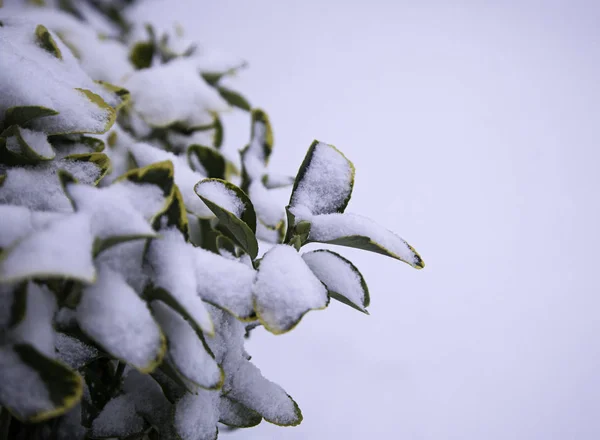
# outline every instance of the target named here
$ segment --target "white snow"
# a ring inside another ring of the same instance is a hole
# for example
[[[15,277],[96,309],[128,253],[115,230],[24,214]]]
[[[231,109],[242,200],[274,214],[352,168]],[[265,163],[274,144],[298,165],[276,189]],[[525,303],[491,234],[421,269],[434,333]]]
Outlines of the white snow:
[[[190,316],[191,318],[202,331],[210,335],[214,334],[214,327],[209,314],[201,298],[197,295],[198,285],[195,263],[193,252],[193,245],[185,242],[181,233],[176,228],[161,230],[161,237],[152,241],[148,250],[147,258],[153,269],[153,282],[155,286],[164,288]]]
[[[78,339],[63,333],[57,331],[55,341],[54,341],[58,359],[66,364],[73,369],[78,369],[85,365],[99,355],[99,352],[96,348],[84,343]]]
[[[233,190],[229,188],[222,182],[214,180],[200,181],[195,187],[195,192],[200,196],[205,198],[240,218],[245,210],[245,204],[237,195]]]
[[[10,65],[11,69],[4,69],[0,82],[0,94],[3,98],[0,104],[0,114],[4,114],[7,108],[15,106],[42,106],[56,110],[60,114],[37,119],[29,123],[31,127],[49,134],[83,132],[101,133],[109,129],[109,123],[114,114],[112,109],[102,107],[92,101],[77,88],[89,90],[102,98],[112,99],[111,94],[89,78],[81,68],[77,61],[65,45],[55,34],[51,34],[62,55],[62,61],[37,45],[35,31],[37,22],[1,15],[3,24],[0,33],[0,54],[5,65]]]
[[[145,143],[133,143],[129,148],[139,166],[142,167],[150,165],[153,163],[170,160],[174,166],[175,181],[181,192],[186,206],[189,211],[202,218],[211,218],[215,216],[194,192],[194,185],[207,177],[192,170],[189,166],[186,160],[169,152],[157,148]]]
[[[367,293],[363,287],[363,281],[361,276],[351,264],[343,258],[332,252],[324,250],[319,250],[306,253],[302,255],[304,261],[320,281],[326,286],[328,290],[336,293],[344,297],[359,308],[364,311],[366,297]]]
[[[131,100],[133,107],[143,120],[152,126],[163,127],[179,122],[192,126],[204,125],[213,122],[211,112],[218,112],[228,110],[228,106],[215,89],[209,85],[198,73],[192,61],[185,59],[176,59],[166,64],[136,71],[125,81],[124,86],[131,94]]]
[[[161,301],[152,301],[151,306],[153,312],[167,339],[169,356],[180,373],[195,384],[204,388],[215,388],[221,380],[221,371],[215,360],[206,350],[199,336],[185,319],[179,314]]]
[[[126,282],[120,274],[104,266],[100,266],[96,283],[84,289],[80,302],[76,309],[78,322],[81,328],[87,335],[115,357],[123,360],[141,370],[149,369],[160,355],[163,348],[163,337],[146,304]]]
[[[23,156],[23,148],[20,141],[24,142],[29,149],[39,158],[45,160],[49,160],[55,157],[56,155],[52,147],[48,141],[46,134],[41,132],[31,130],[17,126],[18,134],[6,138],[6,148],[15,154]]]
[[[283,206],[277,202],[277,200],[264,185],[260,179],[251,181],[248,190],[248,195],[251,200],[256,212],[257,217],[264,222],[267,226],[275,227],[285,219],[285,212]]]
[[[304,175],[299,182],[292,195],[291,206],[301,205],[307,208],[315,215],[342,212],[345,204],[351,194],[354,175],[354,168],[352,164],[341,152],[331,145],[318,142],[315,147]]]
[[[27,417],[50,410],[54,407],[49,391],[37,371],[28,365],[22,362],[19,356],[12,350],[11,346],[0,346],[0,383],[0,401],[18,416]]]
[[[72,160],[65,158],[38,164],[34,166],[11,167],[6,170],[7,177],[0,189],[0,203],[26,206],[34,210],[72,212],[72,206],[62,189],[56,173],[58,169],[66,170],[81,183],[92,184],[100,175],[100,169],[95,163]]]
[[[74,203],[77,211],[88,213],[91,219],[92,231],[95,237],[102,239],[137,237],[155,237],[156,234],[152,227],[142,214],[131,205],[128,198],[123,192],[124,186],[114,185],[104,188],[98,188],[86,185],[76,184],[68,184],[67,191]],[[144,191],[140,187],[140,196]]]
[[[287,245],[276,245],[268,251],[262,259],[253,289],[256,313],[269,331],[276,333],[283,333],[290,330],[302,317],[309,310],[325,308],[328,302],[327,291],[321,282],[315,276],[295,249]]]
[[[242,404],[262,415],[269,422],[281,425],[296,425],[301,421],[301,417],[297,408],[292,400],[280,386],[263,377],[260,371],[255,365],[248,361],[244,360],[240,365],[238,371],[234,374],[231,392],[228,395]]]
[[[251,268],[242,263],[234,261],[200,248],[193,248],[193,255],[198,284],[198,294],[206,301],[224,309],[242,319],[248,318],[253,315],[252,298],[252,286],[256,272]]]
[[[8,335],[8,339],[14,344],[21,343],[27,343],[34,347],[41,353],[50,358],[55,358],[55,352],[54,347],[55,333],[52,321],[57,308],[56,301],[54,294],[45,287],[32,282],[28,282],[26,290],[26,309],[24,318],[15,328],[11,329]]]
[[[217,438],[218,406],[219,393],[203,390],[199,390],[197,394],[187,394],[177,402],[175,412],[174,423],[178,434],[184,440],[213,440]]]
[[[309,240],[320,242],[327,242],[340,238],[350,236],[359,236],[368,237],[371,241],[387,251],[397,258],[415,267],[422,263],[420,258],[408,243],[394,233],[379,225],[370,219],[356,214],[347,213],[341,214],[336,213],[332,214],[317,215],[311,218],[311,226]]]
[[[145,425],[143,418],[135,412],[135,402],[129,395],[119,395],[108,402],[104,407],[99,415],[93,420],[91,431],[94,436],[99,437],[124,437],[141,432]]]
[[[4,282],[36,277],[69,278],[89,283],[94,281],[96,273],[92,258],[93,237],[91,232],[90,219],[86,214],[78,213],[52,222],[44,228],[24,238],[7,252],[0,261],[0,280]]]

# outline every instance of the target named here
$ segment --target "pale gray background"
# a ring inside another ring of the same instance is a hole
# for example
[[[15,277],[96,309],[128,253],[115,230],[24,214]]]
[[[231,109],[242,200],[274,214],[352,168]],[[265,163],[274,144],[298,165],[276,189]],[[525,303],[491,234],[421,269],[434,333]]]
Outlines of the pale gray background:
[[[168,15],[178,16],[188,30],[208,46],[219,47],[251,61],[238,82],[239,89],[271,115],[277,141],[272,166],[293,175],[313,138],[338,145],[357,166],[356,186],[349,211],[366,214],[400,234],[420,252],[428,266],[421,271],[378,255],[338,248],[359,266],[371,288],[372,300],[369,317],[337,303],[324,312],[311,312],[293,333],[277,337],[257,330],[248,348],[265,375],[281,384],[300,404],[306,421],[298,428],[279,428],[268,424],[230,436],[239,439],[401,439],[414,440],[562,439],[593,440],[600,438],[600,306],[598,272],[599,226],[598,191],[600,91],[600,4],[596,2],[515,2],[275,1],[186,1],[188,9],[175,3]],[[233,152],[247,141],[247,122],[241,113],[228,117],[227,149]]]

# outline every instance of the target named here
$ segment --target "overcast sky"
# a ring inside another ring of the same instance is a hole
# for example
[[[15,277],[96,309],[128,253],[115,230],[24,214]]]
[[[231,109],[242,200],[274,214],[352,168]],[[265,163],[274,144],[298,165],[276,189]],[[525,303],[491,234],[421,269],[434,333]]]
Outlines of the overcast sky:
[[[598,280],[599,211],[600,5],[596,2],[494,2],[301,1],[186,1],[196,12],[172,7],[190,33],[210,47],[222,48],[251,62],[236,84],[254,104],[269,112],[276,133],[272,166],[294,175],[313,138],[334,144],[356,164],[356,186],[348,211],[365,214],[398,233],[418,250],[428,265],[421,272],[382,256],[338,248],[362,270],[372,293],[371,317],[337,303],[325,311],[311,312],[293,332],[279,337],[256,330],[248,348],[265,376],[279,383],[298,401],[306,420],[297,428],[280,428],[265,424],[227,438],[262,439],[551,440],[597,440],[600,436],[600,284]],[[228,116],[227,147],[231,152],[244,145],[247,137],[244,114]]]

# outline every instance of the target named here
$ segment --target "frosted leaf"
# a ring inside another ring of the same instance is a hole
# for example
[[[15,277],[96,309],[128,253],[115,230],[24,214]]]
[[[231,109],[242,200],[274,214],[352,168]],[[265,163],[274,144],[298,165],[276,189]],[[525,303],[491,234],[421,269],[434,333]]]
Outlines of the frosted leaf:
[[[424,264],[423,260],[409,244],[397,235],[367,218],[356,214],[345,213],[343,214],[332,214],[318,215],[311,218],[311,227],[309,237],[309,241],[335,244],[359,248],[379,253],[405,262],[418,269],[423,268]]]
[[[248,408],[227,396],[222,396],[219,400],[219,422],[231,427],[252,427],[258,425],[262,420],[262,416],[253,410]]]
[[[356,267],[349,261],[337,254],[327,250],[318,250],[303,254],[302,258],[317,277],[328,289],[330,296],[363,312],[367,313],[365,308],[369,305],[369,294],[367,286],[362,276]]]
[[[6,148],[13,153],[29,160],[52,160],[56,155],[52,147],[48,141],[47,136],[45,133],[35,131],[19,127],[15,125],[12,131],[13,135],[6,138]]]
[[[114,271],[119,273],[134,290],[141,292],[150,279],[148,271],[143,270],[143,258],[146,244],[146,240],[136,240],[134,241],[124,242],[108,248],[98,255],[95,260],[97,265],[102,265],[109,268]]]
[[[264,185],[261,180],[255,180],[250,183],[248,190],[248,194],[255,208],[257,217],[266,225],[275,228],[284,220],[285,211]]]
[[[49,391],[44,382],[35,369],[23,363],[17,353],[14,352],[10,346],[2,346],[0,349],[0,376],[2,379],[0,382],[0,404],[11,409],[15,415],[24,419],[37,414],[52,410],[53,406]]]
[[[86,212],[91,217],[92,232],[96,238],[106,241],[116,242],[133,238],[156,237],[155,232],[142,213],[135,209],[129,201],[127,194],[122,191],[124,187],[116,185],[104,188],[96,188],[91,186],[76,184],[68,184],[66,189],[77,211]],[[140,191],[141,196],[144,191]]]
[[[185,159],[168,152],[144,143],[136,143],[129,146],[130,150],[139,166],[144,167],[154,163],[168,160],[172,162],[175,174],[174,179],[182,194],[186,206],[189,211],[202,218],[213,218],[213,214],[194,192],[194,186],[198,182],[206,177],[192,170]]]
[[[59,415],[69,410],[80,400],[82,392],[82,378],[62,364],[46,357],[29,344],[17,344],[12,346],[0,346],[0,399],[0,405],[6,407],[18,418],[23,421],[40,422]]]
[[[228,396],[261,415],[268,422],[284,426],[291,426],[298,425],[302,420],[302,414],[296,403],[291,398],[280,386],[263,377],[259,369],[249,361],[244,360],[241,364],[238,370],[234,375],[232,389]]]
[[[293,247],[286,245],[276,245],[266,253],[261,262],[256,281],[253,287],[255,310],[259,318],[267,330],[276,334],[287,332],[297,324],[304,314],[311,310],[324,309],[328,303],[327,291],[321,282],[315,276]]]
[[[262,170],[258,164],[261,163],[264,169],[269,159],[273,145],[273,134],[270,122],[266,113],[259,109],[253,109],[251,116],[251,139],[243,154],[244,159],[252,157],[258,160],[257,164],[250,163],[246,165],[250,166],[247,170],[249,177],[253,180],[262,178]]]
[[[161,231],[161,238],[154,240],[150,243],[146,259],[153,268],[153,285],[167,290],[165,294],[171,297],[177,304],[177,308],[183,309],[187,318],[192,320],[196,328],[200,329],[210,335],[214,334],[214,327],[209,314],[202,300],[197,294],[197,281],[195,265],[193,255],[193,246],[185,241],[181,233],[174,228]]]
[[[216,332],[215,337],[207,339],[206,341],[214,355],[218,364],[223,366],[226,374],[226,382],[223,387],[223,392],[226,393],[231,386],[226,383],[231,381],[231,377],[230,372],[236,370],[243,357],[243,351],[245,328],[244,324],[230,314],[216,307],[209,306],[211,315],[215,323]]]
[[[280,229],[276,229],[268,227],[260,220],[258,220],[257,223],[256,235],[257,239],[262,240],[268,243],[274,244],[282,242],[282,233]]]
[[[212,122],[211,112],[220,112],[228,109],[227,103],[221,98],[216,90],[205,82],[197,72],[193,64],[188,60],[181,58],[172,61],[166,64],[136,71],[125,81],[124,86],[131,94],[131,100],[133,107],[149,125],[163,127],[179,122],[191,126],[203,125]]]
[[[101,176],[104,170],[94,162],[77,160],[68,157],[38,164],[34,166],[11,167],[6,170],[6,178],[0,188],[0,203],[25,206],[34,210],[49,211],[72,212],[72,206],[61,186],[57,173],[59,169],[64,170],[82,184],[94,184]]]
[[[293,190],[290,202],[291,207],[300,205],[305,206],[313,215],[343,212],[347,205],[351,195],[354,181],[354,165],[338,150],[334,146],[314,140],[299,170]]]
[[[214,180],[205,180],[195,185],[195,192],[201,197],[210,201],[240,218],[245,209],[245,204],[232,189],[228,188],[224,181]]]
[[[76,309],[78,322],[81,328],[89,337],[114,356],[125,361],[142,371],[152,371],[161,360],[165,350],[165,340],[158,326],[154,320],[146,304],[126,282],[120,274],[104,266],[100,266],[96,283],[84,289],[79,303]]]
[[[294,184],[294,178],[287,175],[279,174],[270,172],[263,177],[263,183],[267,189],[273,189],[285,187]]]
[[[83,342],[76,338],[60,332],[56,333],[55,348],[58,359],[73,369],[79,369],[98,357],[100,353],[97,349]]]
[[[169,307],[160,301],[152,301],[151,306],[155,317],[165,334],[168,344],[168,353],[170,358],[179,371],[184,377],[200,387],[211,389],[219,388],[222,382],[222,372],[213,357],[208,353],[199,336],[185,319]]]
[[[217,438],[218,406],[219,393],[213,391],[199,390],[197,394],[187,394],[177,402],[176,406],[174,422],[176,430],[182,440],[213,440]]]
[[[4,251],[0,260],[0,281],[7,282],[36,277],[43,278],[67,278],[90,283],[94,281],[96,272],[92,259],[93,236],[92,236],[89,217],[81,212],[52,222],[44,228],[22,239],[8,250]]]
[[[17,294],[25,294],[26,298],[24,302],[25,306],[25,314],[23,319],[9,333],[8,338],[12,344],[27,343],[49,358],[55,358],[54,346],[55,334],[52,322],[53,316],[57,308],[55,297],[45,286],[40,286],[32,282],[29,282],[24,292],[17,292]]]
[[[198,282],[198,293],[203,300],[219,307],[242,319],[250,319],[254,314],[252,303],[252,286],[255,276],[255,271],[242,263],[230,260],[201,248],[193,248],[193,256]]]
[[[135,403],[132,397],[128,395],[121,395],[114,398],[107,403],[99,414],[93,421],[91,429],[91,434],[95,437],[126,437],[141,432],[145,426],[144,418],[136,413]]]
[[[220,179],[207,179],[200,182],[195,186],[195,190],[198,195],[217,217],[219,221],[219,225],[227,236],[233,240],[246,252],[253,258],[256,258],[258,251],[258,246],[255,235],[256,225],[256,215],[252,204],[245,193],[242,190],[231,183]]]
[[[48,134],[92,132],[99,133],[106,131],[114,121],[116,111],[105,102],[104,98],[109,99],[111,94],[104,90],[90,79],[81,68],[76,59],[60,39],[52,33],[49,34],[56,49],[56,54],[51,53],[38,45],[36,30],[40,29],[37,23],[14,17],[7,17],[1,14],[3,25],[0,31],[0,53],[4,63],[13,67],[4,70],[0,84],[0,94],[3,98],[0,104],[0,115],[4,115],[6,109],[17,106],[42,106],[56,110],[58,114],[32,120],[28,127]]]
[[[112,184],[110,187],[115,193],[119,193],[119,197],[125,198],[134,209],[143,215],[145,219],[149,220],[161,210],[165,206],[166,199],[161,188],[157,185],[150,183],[135,183],[128,180],[122,180]]]

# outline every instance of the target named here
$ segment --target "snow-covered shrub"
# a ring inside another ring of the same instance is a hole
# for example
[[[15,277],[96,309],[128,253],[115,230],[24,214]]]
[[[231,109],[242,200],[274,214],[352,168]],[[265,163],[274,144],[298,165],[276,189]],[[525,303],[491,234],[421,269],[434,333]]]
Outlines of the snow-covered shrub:
[[[354,183],[354,165],[334,147],[316,140],[310,147],[295,179],[275,174],[267,167],[273,146],[272,128],[265,112],[252,107],[242,95],[222,85],[222,79],[240,67],[239,62],[215,64],[178,33],[136,23],[138,4],[122,9],[122,1],[57,2],[63,9],[14,4],[0,11],[0,321],[0,438],[61,439],[106,438],[215,439],[219,424],[235,428],[255,426],[263,420],[283,426],[297,425],[302,419],[300,409],[281,387],[263,377],[244,349],[244,336],[258,324],[274,334],[289,332],[309,310],[326,309],[331,297],[365,313],[370,296],[362,275],[350,261],[330,250],[301,251],[306,243],[324,243],[355,247],[383,254],[421,269],[423,262],[413,248],[396,235],[361,216],[345,213]],[[233,106],[249,113],[249,144],[240,150],[239,166],[220,152],[224,131],[219,114]],[[271,189],[294,184],[286,209],[274,202]],[[268,243],[266,253],[259,252],[259,241]]]

